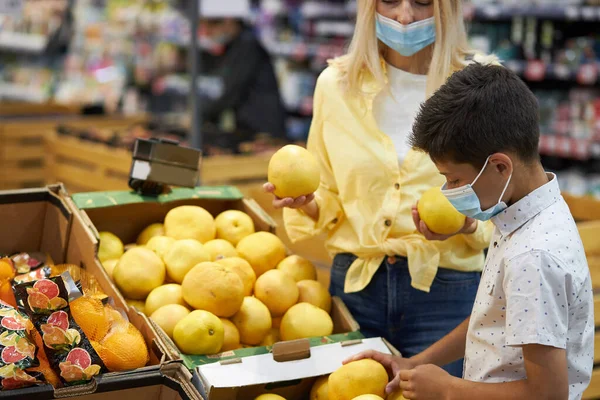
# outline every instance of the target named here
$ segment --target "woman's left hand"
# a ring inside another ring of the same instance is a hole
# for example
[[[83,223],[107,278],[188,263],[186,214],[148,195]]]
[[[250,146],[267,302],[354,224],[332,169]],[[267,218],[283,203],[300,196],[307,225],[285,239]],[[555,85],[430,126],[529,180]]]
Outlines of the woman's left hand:
[[[443,241],[448,239],[456,235],[461,234],[471,234],[475,232],[477,228],[478,224],[477,220],[467,217],[464,224],[463,228],[454,234],[448,235],[444,235],[435,233],[430,230],[425,223],[420,217],[417,208],[416,204],[412,209],[412,214],[413,220],[418,231],[423,234],[425,238],[431,241]]]

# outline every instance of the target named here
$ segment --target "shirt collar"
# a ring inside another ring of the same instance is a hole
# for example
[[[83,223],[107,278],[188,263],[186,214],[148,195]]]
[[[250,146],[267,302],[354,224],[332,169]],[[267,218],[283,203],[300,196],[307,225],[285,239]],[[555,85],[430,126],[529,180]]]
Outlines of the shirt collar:
[[[556,175],[551,173],[547,173],[549,182],[540,187],[523,198],[496,216],[492,218],[492,221],[504,237],[511,234],[531,219],[560,199],[561,195]]]

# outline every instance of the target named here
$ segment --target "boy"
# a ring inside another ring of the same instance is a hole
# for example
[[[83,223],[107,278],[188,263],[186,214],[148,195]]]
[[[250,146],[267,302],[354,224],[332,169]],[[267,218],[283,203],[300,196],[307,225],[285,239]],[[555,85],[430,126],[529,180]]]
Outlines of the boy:
[[[593,366],[594,314],[591,282],[583,247],[570,211],[561,196],[556,177],[544,171],[538,156],[539,129],[537,100],[524,83],[513,73],[499,66],[474,64],[455,74],[423,105],[414,125],[411,140],[413,146],[428,153],[447,181],[442,192],[458,210],[467,216],[482,221],[491,220],[495,229],[471,317],[445,337],[418,355],[409,359],[372,352],[363,353],[352,359],[371,358],[381,362],[395,378],[387,387],[389,392],[401,388],[406,399],[431,400],[580,399],[589,382]],[[452,378],[439,367],[465,355],[464,379]]]

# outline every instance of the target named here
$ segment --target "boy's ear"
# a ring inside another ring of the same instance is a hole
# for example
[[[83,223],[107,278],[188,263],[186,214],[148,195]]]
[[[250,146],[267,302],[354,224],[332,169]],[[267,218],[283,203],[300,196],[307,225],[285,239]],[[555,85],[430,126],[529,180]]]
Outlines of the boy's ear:
[[[489,161],[492,166],[501,174],[507,176],[511,175],[513,173],[513,169],[514,165],[511,158],[507,154],[503,153],[496,153],[491,156]]]

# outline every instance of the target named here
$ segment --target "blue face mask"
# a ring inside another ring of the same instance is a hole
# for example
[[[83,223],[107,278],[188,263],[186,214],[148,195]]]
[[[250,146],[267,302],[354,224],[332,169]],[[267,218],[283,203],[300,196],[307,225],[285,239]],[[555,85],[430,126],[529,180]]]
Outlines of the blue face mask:
[[[411,56],[435,42],[436,37],[435,20],[433,17],[406,25],[404,25],[394,20],[377,13],[376,18],[376,30],[378,39],[403,56]]]
[[[485,164],[475,179],[472,184],[468,184],[458,188],[450,189],[446,189],[447,185],[446,183],[442,188],[442,193],[460,213],[474,219],[481,221],[487,221],[505,210],[507,206],[502,200],[512,178],[512,173],[510,176],[499,199],[497,204],[486,210],[482,211],[480,201],[472,187],[477,181],[487,166],[489,160],[489,156]]]

